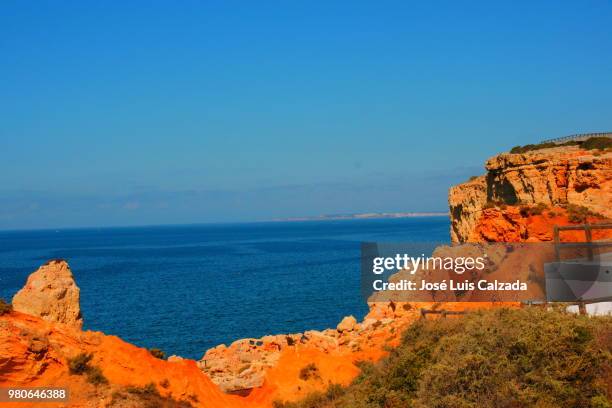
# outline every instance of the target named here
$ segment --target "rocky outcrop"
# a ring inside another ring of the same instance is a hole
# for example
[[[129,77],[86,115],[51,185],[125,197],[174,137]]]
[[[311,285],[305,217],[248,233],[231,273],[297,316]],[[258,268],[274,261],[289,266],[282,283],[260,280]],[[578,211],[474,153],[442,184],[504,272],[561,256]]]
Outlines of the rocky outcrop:
[[[558,212],[563,212],[567,205],[583,206],[602,217],[594,218],[612,218],[612,207],[609,202],[612,195],[612,152],[590,151],[583,150],[575,145],[544,149],[520,154],[503,153],[486,161],[486,175],[451,188],[449,192],[449,203],[451,215],[451,238],[453,242],[469,242],[498,240],[505,240],[504,234],[516,237],[512,240],[526,240],[530,238],[527,222],[518,218],[526,218],[524,214],[517,216],[518,207],[541,204],[550,207],[558,207]],[[482,224],[483,219],[489,221],[496,218],[493,226],[505,234],[488,233]],[[487,209],[499,209],[504,216],[495,216],[494,212]],[[517,207],[516,211],[505,207]]]
[[[142,387],[152,384],[159,393],[177,400],[189,402],[193,407],[220,408],[237,408],[245,406],[240,398],[224,394],[198,368],[193,360],[167,361],[155,358],[145,349],[129,344],[114,336],[108,336],[98,332],[84,332],[76,328],[46,321],[34,316],[15,312],[0,316],[0,387],[64,387],[70,390],[69,404],[51,404],[47,406],[92,407],[107,407],[128,406],[132,407],[157,406],[140,404],[123,405],[115,398],[117,394],[137,387]],[[82,353],[93,353],[92,365],[99,368],[109,383],[100,385],[91,384],[84,375],[71,375],[68,366],[68,360]],[[40,406],[37,404],[19,403],[19,407]],[[187,406],[178,404],[165,406]]]
[[[81,328],[83,323],[80,307],[80,291],[74,280],[71,270],[66,261],[62,260],[50,260],[29,276],[25,286],[14,296],[12,303],[15,311],[39,317],[49,322],[55,322]]]
[[[167,361],[154,357],[148,350],[131,345],[114,336],[107,336],[102,333],[80,330],[82,321],[79,308],[79,290],[65,261],[58,260],[48,262],[30,276],[25,286],[13,299],[13,312],[0,314],[0,387],[59,387],[69,389],[69,403],[52,405],[83,408],[98,407],[187,406],[213,408],[237,408],[246,406],[243,398],[225,394],[198,368],[195,361],[178,358]],[[107,381],[101,384],[92,383],[86,376],[70,374],[69,360],[82,353],[92,354],[91,364],[97,368]],[[145,400],[147,395],[133,391],[139,389],[160,394],[159,400],[166,398],[165,405]],[[21,407],[38,406],[38,404],[24,402],[17,404]],[[250,407],[260,407],[255,403]]]
[[[337,326],[337,331],[341,333],[350,331],[354,330],[356,325],[357,325],[357,322],[354,316],[346,316]]]
[[[480,176],[474,178],[468,182],[457,186],[451,187],[449,191],[449,199],[451,223],[451,240],[454,242],[466,242],[473,228],[477,223],[480,217],[480,213],[487,202],[487,186],[486,177]]]
[[[241,339],[228,346],[222,345],[209,349],[197,364],[224,392],[245,394],[269,381],[268,371],[274,367],[278,367],[282,356],[287,354],[311,352],[334,359],[341,355],[346,357],[348,366],[355,360],[378,359],[383,353],[383,346],[399,339],[399,335],[408,323],[418,318],[418,310],[407,308],[389,309],[385,306],[359,324],[353,316],[346,316],[338,325],[336,329],[328,329],[321,331],[312,330],[296,334],[265,336],[259,339]],[[322,385],[335,378],[327,378],[321,375]],[[292,381],[297,384],[299,382],[297,375]],[[284,382],[288,378],[279,378]],[[400,315],[406,319],[399,319]]]

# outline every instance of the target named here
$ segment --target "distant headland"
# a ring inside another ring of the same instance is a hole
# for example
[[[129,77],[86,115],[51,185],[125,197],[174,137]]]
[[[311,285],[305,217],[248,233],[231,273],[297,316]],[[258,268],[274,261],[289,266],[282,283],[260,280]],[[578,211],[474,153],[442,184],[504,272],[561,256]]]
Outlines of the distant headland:
[[[317,221],[340,220],[363,219],[401,218],[417,217],[448,216],[449,212],[399,212],[385,213],[373,212],[371,213],[341,214],[334,214],[311,216],[281,218],[277,218],[270,221],[274,222],[307,221]]]

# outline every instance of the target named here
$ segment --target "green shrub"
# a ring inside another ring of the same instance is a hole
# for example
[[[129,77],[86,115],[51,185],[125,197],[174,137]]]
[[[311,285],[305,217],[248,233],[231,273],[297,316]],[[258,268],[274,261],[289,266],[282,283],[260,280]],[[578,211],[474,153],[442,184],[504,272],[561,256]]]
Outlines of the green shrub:
[[[581,223],[585,222],[589,212],[588,208],[581,206],[571,204],[567,206],[568,221],[575,223]]]
[[[612,138],[608,137],[593,137],[586,140],[581,144],[581,148],[588,150],[604,150],[612,148]]]
[[[108,382],[107,378],[104,376],[102,371],[99,367],[95,366],[91,366],[87,372],[87,381],[92,384],[96,385],[103,384],[107,384]]]
[[[10,313],[13,309],[12,305],[4,300],[5,299],[0,298],[0,316]]]
[[[605,218],[601,214],[591,211],[588,207],[572,204],[568,204],[566,207],[568,218],[569,221],[573,223],[585,223],[588,217]]]
[[[504,210],[507,208],[507,204],[501,200],[489,200],[484,204],[483,209],[485,209],[498,208],[502,210]]]
[[[81,353],[76,356],[68,360],[68,365],[70,373],[76,375],[81,375],[86,373],[91,367],[89,364],[93,357],[93,353]]]
[[[305,366],[300,370],[299,374],[299,378],[305,381],[311,378],[319,378],[320,376],[318,367],[313,363],[309,363],[309,364]]]
[[[147,385],[140,387],[132,386],[126,387],[126,391],[132,394],[145,395],[155,395],[155,396],[159,395],[159,393],[154,383],[148,383]]]
[[[331,396],[321,393],[315,393],[300,402],[276,405],[283,408],[397,408],[403,407],[428,408],[460,408],[534,407],[545,408],[572,407],[609,407],[611,403],[612,343],[612,317],[587,317],[533,307],[522,309],[501,309],[473,312],[459,318],[420,320],[408,328],[399,347],[377,364],[362,363],[362,372],[350,386]]]
[[[537,215],[541,215],[548,207],[545,203],[539,203],[535,205],[524,205],[520,207],[519,211],[521,215],[521,216],[525,217]]]
[[[510,153],[525,153],[531,151],[547,148],[555,147],[558,146],[554,143],[550,142],[546,143],[534,144],[530,144],[522,146],[516,146],[511,149]]]
[[[583,142],[571,140],[563,143],[548,142],[536,144],[530,144],[522,146],[516,146],[511,149],[509,153],[525,153],[531,151],[539,150],[541,149],[558,147],[565,146],[581,145]]]
[[[166,357],[166,356],[165,352],[160,349],[156,348],[150,348],[152,349],[148,349],[149,353],[156,358],[164,360]]]
[[[150,383],[142,387],[133,386],[129,386],[112,394],[111,407],[124,407],[157,408],[189,408],[193,406],[190,402],[183,400],[176,400],[170,396],[162,396],[158,391],[154,383]],[[198,399],[196,395],[190,395],[186,397],[196,403]]]
[[[572,140],[562,143],[558,143],[548,142],[536,144],[530,144],[522,146],[514,146],[509,152],[517,154],[548,148],[577,145],[586,150],[606,150],[612,148],[612,138],[608,137],[592,137],[583,141],[576,141]]]
[[[93,353],[81,353],[74,357],[75,358],[68,359],[68,365],[70,374],[77,375],[86,375],[87,381],[94,385],[107,384],[108,381],[99,367],[90,365],[90,363],[93,357]]]

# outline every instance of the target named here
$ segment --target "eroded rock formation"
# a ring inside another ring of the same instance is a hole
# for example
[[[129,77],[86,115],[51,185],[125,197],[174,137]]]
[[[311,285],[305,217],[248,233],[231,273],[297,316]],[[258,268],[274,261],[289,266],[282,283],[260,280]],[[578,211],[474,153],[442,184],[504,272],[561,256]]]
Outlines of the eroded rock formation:
[[[83,322],[80,307],[80,291],[75,282],[69,266],[65,260],[50,260],[29,276],[25,286],[14,296],[12,303],[15,311],[39,317],[46,321],[66,324],[81,329]]]
[[[168,406],[204,406],[208,408],[237,408],[245,406],[242,398],[225,394],[198,368],[195,361],[186,359],[162,360],[154,357],[148,350],[131,345],[114,336],[109,336],[99,332],[82,331],[78,298],[79,290],[65,261],[51,261],[44,265],[30,276],[25,286],[13,299],[14,310],[0,315],[0,387],[59,387],[68,388],[70,395],[69,403],[53,403],[48,406],[91,407],[126,407],[159,406],[152,402],[139,400],[141,394],[132,391],[142,389],[151,394],[152,390],[170,401]],[[107,382],[94,384],[84,375],[70,374],[69,360],[82,353],[92,353],[91,364],[99,369]],[[21,402],[14,405],[21,407],[40,406],[38,403]]]
[[[296,334],[265,336],[259,339],[240,339],[228,346],[222,345],[209,349],[197,365],[225,392],[241,393],[261,386],[271,381],[267,374],[270,369],[279,365],[282,356],[307,353],[319,353],[332,359],[342,356],[346,359],[344,366],[351,366],[350,372],[354,371],[353,362],[357,360],[375,360],[384,354],[383,345],[399,342],[399,335],[408,322],[418,318],[418,310],[409,308],[390,308],[386,305],[379,309],[375,308],[374,314],[360,323],[352,316],[345,317],[338,325],[336,329],[328,329],[321,331],[312,330]],[[332,370],[327,378],[324,374],[319,374],[314,385],[320,383],[324,384],[332,380],[337,382],[339,373]],[[277,380],[283,382],[292,381],[304,391],[309,389],[306,380],[299,381],[299,377],[289,378],[281,376]],[[399,319],[409,315],[410,319]]]
[[[583,150],[576,146],[564,146],[519,154],[503,153],[488,160],[485,167],[487,171],[486,175],[475,178],[468,182],[451,188],[449,192],[449,203],[451,215],[451,238],[453,242],[465,242],[543,239],[541,229],[531,233],[528,217],[519,213],[521,206],[538,205],[557,208],[552,212],[552,217],[567,215],[565,210],[568,205],[584,206],[593,212],[592,220],[612,218],[612,207],[609,202],[612,195],[612,152],[591,151]]]

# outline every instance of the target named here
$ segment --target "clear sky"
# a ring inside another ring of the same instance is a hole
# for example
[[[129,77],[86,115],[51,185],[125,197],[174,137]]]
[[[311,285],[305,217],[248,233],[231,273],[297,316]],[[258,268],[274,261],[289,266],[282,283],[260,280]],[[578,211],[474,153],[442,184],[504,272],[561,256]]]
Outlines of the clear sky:
[[[265,2],[243,1],[194,2],[122,1],[16,1],[3,1],[0,10],[0,229],[185,223],[262,220],[278,217],[357,212],[446,210],[447,187],[482,171],[485,158],[516,145],[579,132],[612,130],[612,3],[608,1],[475,1],[465,2],[291,1]]]

